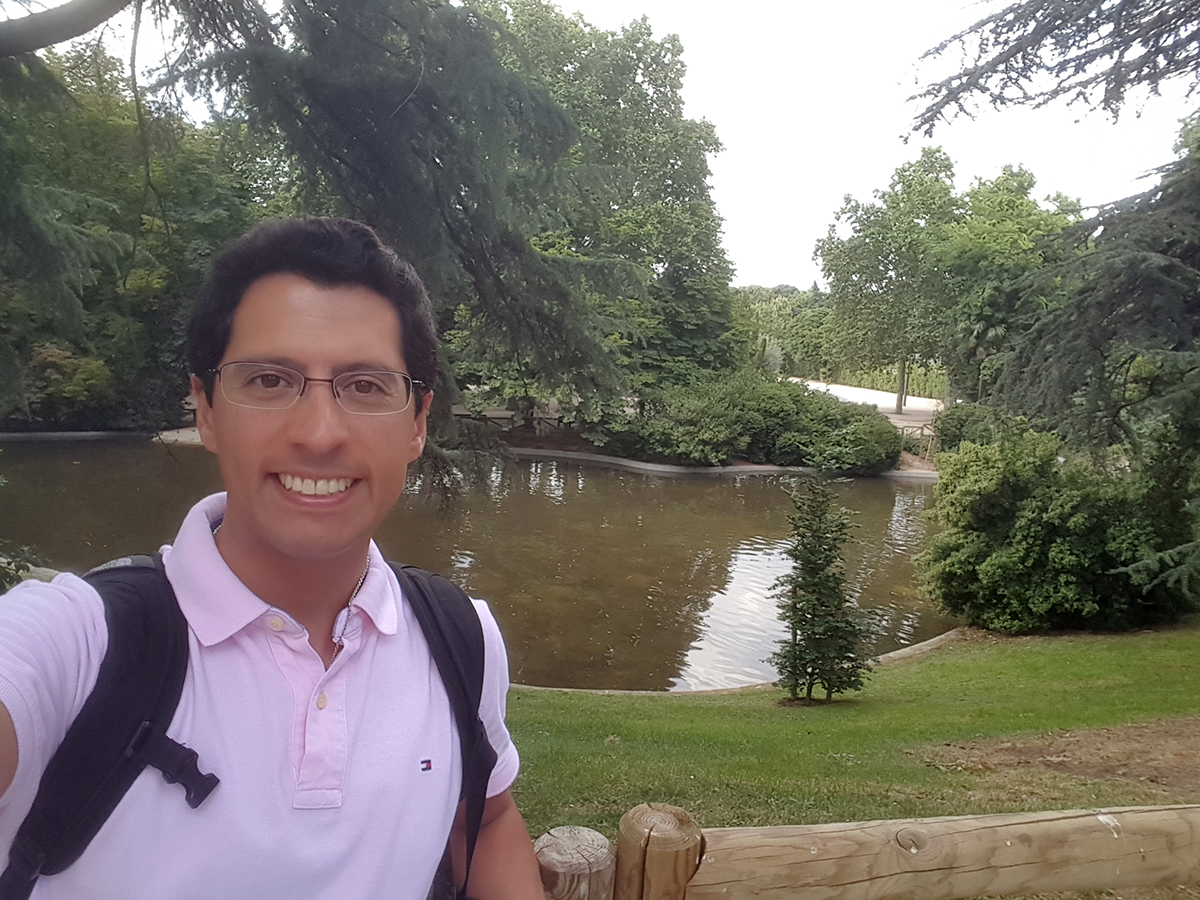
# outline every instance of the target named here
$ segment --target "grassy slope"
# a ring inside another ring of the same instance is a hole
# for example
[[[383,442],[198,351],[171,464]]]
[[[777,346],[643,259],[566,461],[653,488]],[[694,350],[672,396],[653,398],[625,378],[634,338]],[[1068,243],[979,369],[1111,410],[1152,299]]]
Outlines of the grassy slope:
[[[913,661],[877,671],[864,691],[824,707],[780,707],[781,692],[764,690],[721,695],[624,696],[514,689],[509,699],[509,724],[523,756],[523,772],[514,789],[534,837],[555,825],[584,824],[614,837],[620,816],[640,802],[659,801],[682,806],[705,827],[838,821],[1174,802],[1136,783],[1075,779],[1045,773],[989,775],[931,766],[926,757],[943,743],[1129,723],[1165,717],[1200,714],[1200,621],[1187,628],[1131,635],[978,640],[954,645]]]

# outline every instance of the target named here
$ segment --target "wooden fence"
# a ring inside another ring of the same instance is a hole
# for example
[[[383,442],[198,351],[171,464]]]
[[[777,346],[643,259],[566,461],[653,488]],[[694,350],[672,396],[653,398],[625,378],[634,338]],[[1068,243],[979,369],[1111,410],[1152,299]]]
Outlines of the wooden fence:
[[[984,815],[784,827],[700,829],[685,811],[658,803],[636,807],[622,819],[615,853],[604,836],[583,827],[556,828],[535,843],[548,900],[861,900],[939,900],[1068,891],[1161,887],[1200,883],[1200,805]]]

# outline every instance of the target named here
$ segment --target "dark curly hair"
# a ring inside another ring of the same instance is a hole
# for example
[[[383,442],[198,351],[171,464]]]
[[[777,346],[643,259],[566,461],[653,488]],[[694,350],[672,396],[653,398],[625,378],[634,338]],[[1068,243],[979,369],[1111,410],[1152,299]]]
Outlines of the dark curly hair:
[[[417,272],[381,241],[369,226],[345,218],[274,219],[258,226],[225,248],[214,260],[207,277],[195,299],[187,328],[187,360],[190,371],[202,381],[209,404],[212,400],[216,369],[229,344],[234,314],[247,289],[260,278],[281,272],[298,275],[322,286],[361,285],[386,298],[397,311],[401,326],[401,348],[411,376],[427,388],[416,392],[415,411],[420,412],[438,377],[436,335],[430,301]]]

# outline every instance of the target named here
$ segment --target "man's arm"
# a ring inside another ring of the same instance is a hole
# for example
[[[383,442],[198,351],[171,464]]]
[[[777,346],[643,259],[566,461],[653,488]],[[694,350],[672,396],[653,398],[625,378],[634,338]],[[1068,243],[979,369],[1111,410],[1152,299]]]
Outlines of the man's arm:
[[[527,828],[509,790],[487,799],[471,867],[468,896],[482,900],[545,900],[537,862]],[[461,814],[455,821],[456,844],[465,844]]]
[[[18,749],[15,729],[11,716],[4,705],[0,703],[0,798],[4,795],[14,778],[18,761]]]

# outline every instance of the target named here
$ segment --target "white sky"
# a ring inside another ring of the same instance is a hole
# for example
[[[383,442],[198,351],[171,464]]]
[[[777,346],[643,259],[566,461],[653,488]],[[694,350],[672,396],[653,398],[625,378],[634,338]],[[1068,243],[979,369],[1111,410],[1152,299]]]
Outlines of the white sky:
[[[1173,158],[1179,120],[1194,106],[1184,99],[1186,85],[1167,86],[1162,97],[1137,96],[1115,125],[1105,114],[1059,104],[1039,110],[982,111],[976,121],[960,118],[938,128],[931,140],[909,133],[916,106],[905,101],[935,75],[932,64],[916,69],[919,54],[998,7],[995,2],[969,6],[959,0],[760,0],[731,5],[700,0],[558,0],[565,13],[580,12],[590,24],[612,31],[645,14],[658,38],[673,32],[681,38],[688,72],[683,89],[687,115],[712,121],[726,150],[711,160],[714,197],[725,222],[724,245],[736,269],[734,284],[809,286],[820,275],[811,253],[816,240],[824,235],[845,194],[868,200],[873,190],[886,187],[894,168],[919,154],[921,146],[940,143],[954,160],[959,188],[996,175],[1005,163],[1022,164],[1037,177],[1039,199],[1060,191],[1089,205],[1112,201],[1153,186],[1137,177]]]

